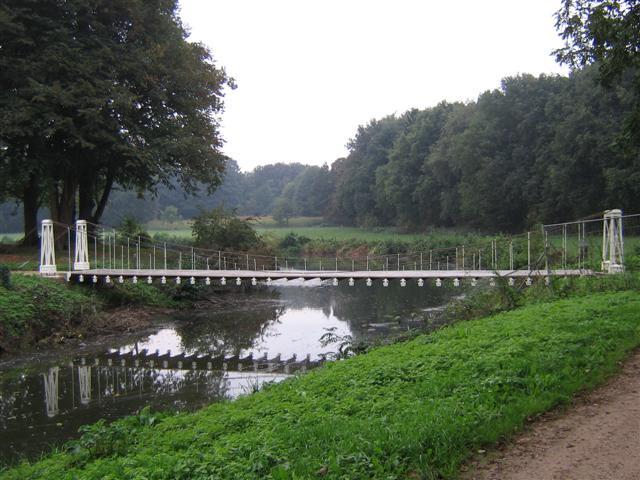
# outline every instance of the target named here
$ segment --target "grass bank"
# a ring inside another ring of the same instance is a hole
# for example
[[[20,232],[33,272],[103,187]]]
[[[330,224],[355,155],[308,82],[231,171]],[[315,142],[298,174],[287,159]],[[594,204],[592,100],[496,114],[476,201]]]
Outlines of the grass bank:
[[[73,284],[44,278],[13,273],[8,277],[8,282],[0,282],[0,354],[4,351],[15,351],[48,339],[53,335],[68,337],[84,333],[91,325],[96,326],[95,321],[100,320],[100,316],[117,307],[146,306],[168,308],[180,306],[183,295],[181,291],[172,286],[162,289],[144,284],[115,284],[94,286]]]
[[[628,291],[600,293],[528,305],[519,309],[471,321],[462,322],[428,335],[421,335],[409,341],[378,348],[366,354],[338,362],[231,403],[216,404],[197,412],[167,416],[144,413],[107,425],[99,423],[86,429],[85,435],[62,451],[31,465],[25,463],[0,475],[4,479],[33,478],[126,478],[183,479],[226,478],[233,479],[292,478],[454,478],[462,461],[476,449],[508,436],[520,428],[527,418],[568,400],[577,391],[595,385],[617,369],[617,364],[630,349],[640,345],[640,293]]]

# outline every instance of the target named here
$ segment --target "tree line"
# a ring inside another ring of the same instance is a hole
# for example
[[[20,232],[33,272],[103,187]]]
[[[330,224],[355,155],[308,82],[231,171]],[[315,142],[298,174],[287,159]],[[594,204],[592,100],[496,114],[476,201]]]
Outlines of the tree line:
[[[301,163],[264,165],[243,173],[234,160],[227,160],[221,184],[212,195],[207,195],[206,185],[195,183],[196,196],[191,197],[175,178],[141,200],[136,192],[117,185],[105,210],[105,222],[117,225],[124,210],[142,220],[192,218],[202,209],[211,209],[221,205],[242,215],[321,216],[333,224],[365,227],[391,226],[418,231],[434,226],[471,228],[486,231],[521,231],[535,223],[579,218],[613,207],[640,213],[640,153],[635,143],[625,141],[625,120],[634,107],[633,78],[629,73],[608,89],[598,84],[598,66],[589,66],[572,72],[569,76],[549,75],[521,75],[505,78],[498,89],[483,92],[475,102],[459,103],[443,102],[431,108],[417,109],[373,120],[359,128],[348,144],[349,154],[327,166],[308,166]]]
[[[519,232],[539,222],[551,222],[581,218],[609,208],[621,208],[630,212],[640,212],[640,152],[636,143],[629,141],[625,125],[635,106],[633,71],[629,72],[609,87],[601,86],[597,64],[575,70],[569,75],[519,75],[503,79],[499,88],[482,93],[476,101],[464,103],[443,102],[431,108],[416,109],[374,120],[359,127],[347,146],[349,154],[327,166],[306,166],[300,163],[265,165],[246,173],[240,172],[234,161],[229,162],[221,187],[212,197],[204,195],[188,200],[179,190],[167,191],[163,199],[171,197],[185,219],[195,216],[198,206],[211,208],[222,204],[244,215],[321,216],[331,224],[366,227],[393,226],[412,231],[421,231],[433,226],[470,228],[485,231]]]
[[[621,208],[630,212],[640,212],[640,153],[635,143],[626,141],[625,121],[635,105],[632,74],[626,75],[608,89],[600,85],[597,65],[572,71],[569,76],[549,75],[521,75],[505,78],[499,88],[482,93],[475,102],[463,103],[441,103],[432,108],[416,109],[374,120],[360,127],[348,144],[349,154],[327,166],[305,166],[301,164],[279,164],[262,166],[247,174],[231,167],[211,202],[236,208],[240,214],[252,215],[276,214],[322,216],[333,224],[365,227],[392,226],[418,231],[434,226],[471,228],[486,231],[518,232],[536,223],[581,218],[609,208]],[[181,203],[196,205],[206,198]]]
[[[199,209],[223,205],[245,215],[320,216],[337,225],[394,226],[412,231],[434,226],[457,226],[492,231],[519,231],[533,224],[582,217],[611,207],[640,212],[640,56],[632,46],[638,44],[640,7],[635,1],[566,0],[556,15],[556,26],[566,45],[555,52],[558,60],[573,67],[569,76],[527,74],[504,78],[499,88],[484,92],[473,102],[447,103],[372,120],[359,128],[347,145],[348,155],[322,167],[293,164],[265,165],[245,174],[223,154],[218,121],[223,108],[224,88],[236,86],[203,45],[190,43],[178,15],[177,0],[63,0],[52,3],[45,0],[5,0],[0,8],[0,199],[21,203],[27,240],[34,241],[38,209],[47,208],[54,219],[67,224],[78,218],[115,223],[122,211],[145,217],[192,218]],[[0,216],[10,216],[12,205],[0,204]]]
[[[623,122],[634,107],[632,79],[625,77],[612,88],[605,89],[596,82],[598,74],[595,66],[572,72],[568,77],[521,75],[504,79],[499,89],[482,93],[475,103],[442,103],[433,108],[409,111],[399,116],[389,116],[360,127],[355,137],[349,142],[349,156],[332,164],[336,182],[326,215],[335,222],[352,225],[394,225],[411,229],[422,229],[428,226],[464,226],[493,231],[519,231],[534,223],[577,218],[613,207],[640,212],[640,164],[637,147],[624,140]]]

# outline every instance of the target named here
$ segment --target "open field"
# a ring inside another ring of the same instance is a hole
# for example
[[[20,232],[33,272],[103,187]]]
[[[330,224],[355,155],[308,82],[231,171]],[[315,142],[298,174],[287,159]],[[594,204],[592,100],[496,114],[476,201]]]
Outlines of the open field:
[[[23,237],[23,233],[0,233],[0,244],[3,243],[14,243],[19,240]]]
[[[215,404],[194,413],[164,414],[147,412],[107,425],[101,422],[85,429],[85,436],[65,449],[31,465],[24,464],[0,474],[0,478],[158,478],[222,478],[455,478],[461,463],[479,448],[485,448],[513,435],[532,416],[567,401],[576,393],[600,383],[617,370],[619,361],[640,342],[640,293],[630,292],[605,293],[525,306],[521,309],[455,325],[408,341],[386,346],[269,387],[258,393],[230,403]]]
[[[379,229],[381,230],[367,230],[354,227],[314,226],[294,226],[292,225],[283,227],[271,226],[257,223],[253,226],[259,234],[272,236],[276,238],[283,238],[290,233],[294,233],[298,235],[307,237],[313,240],[321,239],[342,241],[347,240],[358,240],[370,242],[390,240],[396,240],[413,241],[419,239],[424,238],[425,234],[412,234],[398,233],[391,230]],[[192,233],[190,228],[148,228],[148,232],[152,235],[161,235],[174,236],[180,238],[192,238]]]
[[[190,228],[183,228],[181,229],[147,229],[147,232],[152,236],[158,235],[162,236],[166,236],[179,238],[192,239],[192,232]]]
[[[417,239],[424,238],[424,234],[407,234],[397,233],[391,230],[367,230],[354,227],[340,227],[317,226],[313,227],[257,227],[256,230],[263,235],[271,235],[281,239],[290,233],[293,233],[313,239],[334,240],[340,241],[349,240],[358,240],[370,242],[390,240],[396,240],[413,241]]]
[[[255,228],[293,228],[302,227],[323,226],[323,221],[322,217],[295,217],[291,218],[286,226],[280,227],[277,223],[271,216],[257,217],[253,217],[239,216],[242,218],[251,218]],[[192,220],[187,219],[174,222],[166,222],[158,220],[150,221],[144,225],[148,230],[153,232],[158,231],[162,232],[183,231],[191,231]]]
[[[379,230],[381,231],[365,230],[353,227],[326,227],[322,226],[308,227],[265,227],[256,225],[255,230],[262,235],[269,235],[278,238],[283,238],[290,233],[293,233],[313,239],[336,240],[340,241],[345,240],[357,240],[375,242],[373,241],[396,240],[412,241],[424,237],[424,234],[402,234],[391,231]],[[148,232],[152,235],[161,235],[174,236],[180,238],[192,238],[192,233],[190,229],[149,229]]]
[[[355,227],[323,226],[321,217],[296,217],[289,219],[288,225],[280,226],[269,216],[254,218],[253,225],[257,232],[262,235],[268,235],[280,239],[291,233],[307,237],[313,240],[334,240],[338,241],[355,240],[370,242],[393,240],[413,241],[417,239],[424,238],[424,234],[410,234],[398,233],[392,229],[363,229]],[[190,223],[186,220],[169,224],[155,221],[144,225],[148,232],[152,235],[174,236],[180,238],[192,238]]]
[[[323,217],[293,217],[289,219],[287,225],[281,226],[270,216],[264,216],[262,217],[253,217],[255,227],[260,228],[288,228],[309,227],[326,226]]]

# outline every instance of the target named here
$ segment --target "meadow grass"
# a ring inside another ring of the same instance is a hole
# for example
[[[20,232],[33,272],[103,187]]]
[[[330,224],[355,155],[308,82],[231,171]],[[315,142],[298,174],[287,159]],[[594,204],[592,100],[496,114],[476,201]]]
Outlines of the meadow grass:
[[[310,226],[295,226],[291,225],[282,227],[254,224],[255,230],[261,235],[269,235],[279,239],[286,237],[290,233],[307,237],[311,239],[336,240],[340,241],[349,240],[357,240],[369,242],[392,240],[396,240],[413,241],[424,237],[424,234],[412,234],[398,233],[392,230],[368,230],[352,227]],[[188,239],[192,239],[192,233],[190,229],[186,228],[171,229],[149,228],[148,231],[151,236],[160,235]]]
[[[460,464],[477,449],[487,447],[519,430],[529,417],[569,400],[577,392],[595,385],[614,372],[629,350],[640,344],[640,293],[631,291],[597,294],[529,305],[519,309],[472,321],[461,322],[428,335],[420,335],[408,341],[374,349],[368,353],[337,362],[233,402],[215,404],[194,413],[166,415],[147,412],[106,425],[101,422],[85,429],[84,436],[57,453],[32,464],[24,463],[1,474],[2,479],[42,478],[73,479],[137,478],[172,479],[279,479],[324,478],[358,479],[423,478],[428,479],[456,477]]]
[[[355,227],[336,227],[324,226],[302,227],[265,227],[257,226],[256,229],[261,235],[266,234],[279,238],[283,238],[291,233],[309,238],[313,240],[334,240],[338,241],[353,240],[358,240],[366,242],[372,242],[392,240],[398,240],[410,242],[424,238],[425,234],[415,234],[399,233],[392,230],[368,230]]]
[[[15,243],[23,238],[23,234],[21,233],[0,233],[0,244],[5,243],[9,244],[14,243]]]
[[[287,224],[283,226],[274,220],[272,216],[262,216],[260,217],[252,217],[254,225],[259,228],[291,228],[310,227],[325,226],[326,223],[323,217],[292,217],[288,220]]]
[[[151,228],[146,231],[153,237],[160,235],[159,236],[180,238],[185,239],[193,239],[192,232],[191,228],[171,229]]]

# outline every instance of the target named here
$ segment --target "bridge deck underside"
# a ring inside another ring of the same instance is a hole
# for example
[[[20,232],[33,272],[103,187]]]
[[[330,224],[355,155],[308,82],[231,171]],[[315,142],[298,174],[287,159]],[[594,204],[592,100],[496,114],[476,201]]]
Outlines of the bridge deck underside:
[[[147,277],[158,278],[164,277],[173,278],[179,277],[186,278],[233,278],[262,280],[293,279],[359,279],[398,279],[443,278],[476,278],[519,277],[572,276],[592,275],[594,271],[582,269],[536,270],[437,270],[365,271],[333,271],[329,270],[319,271],[289,270],[268,271],[264,270],[255,271],[249,270],[190,270],[128,269],[92,269],[88,270],[68,272],[73,277],[82,276],[99,276]]]

